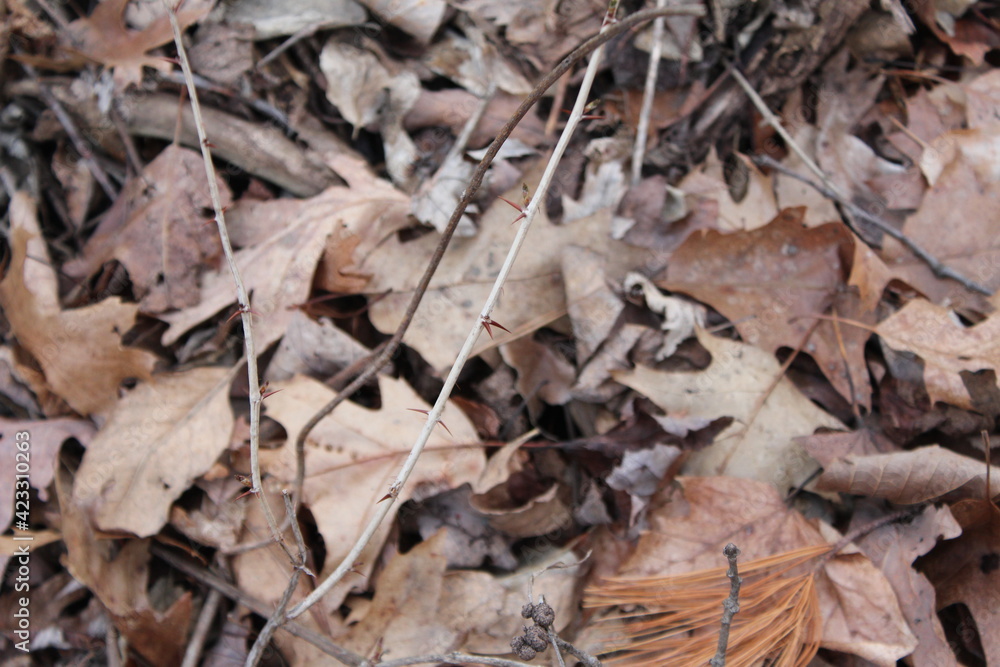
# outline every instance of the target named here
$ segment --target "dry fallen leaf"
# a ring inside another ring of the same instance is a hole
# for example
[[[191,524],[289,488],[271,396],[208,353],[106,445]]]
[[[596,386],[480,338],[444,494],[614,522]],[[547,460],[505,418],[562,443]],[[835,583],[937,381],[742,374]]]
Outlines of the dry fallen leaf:
[[[204,269],[217,269],[222,251],[216,226],[206,223],[204,210],[212,208],[203,159],[199,153],[175,146],[168,146],[145,169],[142,177],[130,180],[85,247],[83,256],[66,264],[63,269],[72,277],[83,278],[91,275],[112,258],[118,259],[128,271],[134,291],[144,313],[156,314],[197,304],[199,299],[199,278]],[[223,207],[230,204],[229,186],[219,177],[218,182]]]
[[[915,667],[937,667],[948,664],[955,664],[955,658],[937,614],[934,591],[926,576],[913,567],[913,561],[933,550],[940,540],[951,540],[959,536],[962,530],[947,507],[926,506],[911,520],[880,525],[877,529],[861,536],[856,542],[861,549],[885,575],[892,586],[911,630],[918,640],[919,650],[914,651],[910,659]],[[882,518],[858,506],[852,521],[852,529],[863,527],[865,523]]]
[[[72,502],[87,513],[95,526],[103,531],[128,531],[140,537],[155,535],[167,521],[171,504],[188,489],[194,479],[208,471],[230,442],[233,418],[229,402],[229,387],[233,371],[220,368],[199,368],[187,372],[155,376],[151,381],[141,384],[120,401],[86,451],[76,479]]]
[[[613,588],[605,595],[600,584],[589,590],[590,606],[609,606],[625,591],[648,596],[645,604],[654,614],[659,606],[698,602],[693,597],[672,598],[669,578],[707,570],[697,590],[710,601],[711,635],[708,657],[714,656],[721,602],[728,592],[722,548],[731,541],[741,550],[741,570],[754,560],[783,555],[803,563],[800,553],[811,559],[827,553],[829,544],[840,538],[832,529],[808,520],[787,505],[782,497],[768,484],[730,477],[678,478],[678,485],[664,489],[652,500],[649,531],[642,536],[636,550],[612,580]],[[916,645],[889,584],[869,560],[852,549],[846,549],[829,559],[810,562],[803,574],[811,574],[799,584],[807,588],[788,601],[765,595],[761,601],[750,585],[741,590],[741,612],[734,617],[734,631],[759,622],[763,613],[773,614],[773,623],[788,623],[801,634],[782,637],[780,647],[807,640],[810,625],[821,622],[821,646],[853,654],[887,667],[911,652]],[[665,638],[683,664],[705,664],[686,651],[705,643],[692,641],[701,634],[686,625],[684,633]],[[742,659],[732,664],[751,665],[780,645],[754,643],[752,632],[741,652]],[[638,626],[647,637],[658,629],[667,630],[671,621],[650,616]],[[654,662],[637,647],[637,658],[623,660],[620,664],[675,664]],[[628,649],[631,643],[619,633],[610,650]],[[807,606],[808,595],[819,596],[816,603]],[[757,604],[762,605],[760,614],[748,613]],[[795,604],[788,610],[782,604]]]
[[[107,611],[117,630],[133,649],[153,665],[173,665],[180,664],[192,620],[193,601],[191,592],[181,592],[171,587],[162,587],[159,595],[149,589],[150,541],[134,539],[121,542],[109,539],[99,539],[84,509],[74,500],[78,490],[71,474],[62,467],[56,474],[56,488],[59,500],[63,542],[66,548],[65,565],[75,580],[91,591]]]
[[[984,665],[1000,664],[1000,567],[998,561],[1000,550],[1000,509],[992,502],[981,499],[959,501],[950,509],[962,528],[962,535],[941,545],[921,561],[922,569],[936,588],[938,611],[954,604],[965,604],[973,616],[983,652]],[[973,632],[966,632],[963,641],[974,641]]]
[[[131,30],[126,26],[123,14],[129,0],[106,0],[97,4],[90,16],[75,21],[68,26],[68,33],[72,40],[72,49],[77,49],[85,56],[114,69],[115,80],[120,89],[142,82],[142,67],[151,67],[164,72],[170,71],[172,66],[162,58],[147,55],[148,51],[172,41],[173,35],[168,16],[164,13],[141,30]],[[176,15],[182,31],[208,14],[214,3],[210,0],[190,0],[177,7]]]
[[[254,334],[257,347],[262,350],[280,338],[292,317],[291,308],[304,303],[309,296],[320,258],[327,252],[326,280],[344,282],[344,256],[336,247],[331,251],[328,244],[350,242],[357,237],[354,253],[361,256],[406,222],[408,199],[389,184],[374,178],[354,160],[346,156],[337,156],[331,159],[332,166],[349,176],[349,187],[333,186],[312,198],[303,200],[282,199],[263,202],[250,202],[232,212],[233,226],[246,226],[239,233],[249,244],[235,254],[247,291],[251,291],[251,308],[255,316]],[[172,325],[163,336],[164,344],[170,345],[191,329],[235,302],[236,295],[228,265],[215,272],[207,273],[202,278],[201,302],[195,306],[161,317]]]
[[[96,430],[90,422],[76,419],[61,418],[38,421],[25,421],[0,418],[0,456],[10,463],[8,470],[20,469],[17,463],[27,463],[30,470],[28,481],[37,492],[40,500],[48,501],[48,488],[53,479],[61,447],[66,439],[75,438],[86,448]],[[12,474],[0,476],[0,529],[6,530],[15,514],[14,492],[16,483],[18,491],[27,491],[27,487],[20,486],[21,481]],[[17,433],[28,433],[27,437],[18,438]],[[24,442],[25,450],[18,448]]]
[[[947,496],[950,500],[983,497],[986,490],[987,467],[983,462],[934,445],[909,451],[863,456],[850,455],[841,460],[824,464],[825,470],[817,482],[818,489],[885,499],[898,504],[911,504],[932,501]],[[1000,468],[992,467],[992,479],[1000,479]],[[994,485],[994,495],[1000,492]]]
[[[782,347],[798,349],[802,344],[840,394],[868,406],[871,390],[864,358],[864,345],[871,334],[866,329],[828,321],[815,322],[814,316],[826,314],[831,310],[841,317],[873,320],[874,314],[862,312],[857,298],[843,290],[847,272],[845,262],[854,242],[847,228],[838,222],[811,229],[802,225],[803,208],[782,211],[768,226],[746,232],[727,234],[710,231],[701,236],[691,236],[672,256],[665,280],[657,281],[660,287],[686,294],[710,305],[732,321],[743,339],[769,352]],[[846,364],[838,340],[842,342],[847,355]],[[815,324],[815,330],[806,341],[806,335]]]
[[[878,324],[876,331],[885,343],[894,350],[912,353],[920,356],[924,363],[923,378],[931,401],[941,401],[966,409],[973,409],[972,399],[960,375],[961,371],[976,371],[991,369],[1000,375],[1000,315],[995,313],[975,326],[964,327],[950,310],[919,298],[908,303],[900,310]]]
[[[470,239],[454,239],[435,274],[407,333],[406,343],[415,349],[436,369],[447,368],[454,360],[491,289],[516,230],[510,223],[518,213],[507,204],[499,200],[483,213],[478,234]],[[567,307],[559,249],[570,244],[592,250],[604,257],[609,280],[616,281],[625,273],[620,268],[641,262],[648,252],[608,239],[610,212],[605,212],[567,225],[553,225],[541,212],[537,215],[492,318],[515,334],[533,331],[564,315]],[[391,332],[398,326],[416,285],[439,239],[438,234],[427,234],[408,243],[392,237],[368,256],[362,268],[375,274],[366,291],[373,294],[392,292],[372,305],[370,313],[373,324],[382,332]],[[517,189],[505,195],[514,202],[521,199],[521,183]],[[539,170],[527,182],[530,189],[540,175]],[[498,343],[508,334],[500,332]]]
[[[658,371],[640,366],[629,372],[612,372],[614,379],[647,397],[673,417],[714,419],[731,416],[735,421],[716,437],[713,445],[693,455],[684,471],[688,474],[724,474],[767,481],[783,491],[796,487],[812,475],[817,465],[793,438],[810,435],[818,428],[842,429],[843,425],[803,396],[788,379],[780,376],[780,366],[771,355],[753,346],[717,337],[698,330],[697,339],[712,355],[712,364],[700,372],[674,372]]]
[[[134,324],[139,306],[123,303],[119,297],[111,297],[92,305],[71,310],[62,310],[59,302],[57,280],[38,226],[35,204],[26,193],[18,192],[13,196],[10,208],[12,259],[6,275],[0,286],[0,304],[19,345],[38,362],[48,387],[82,415],[106,412],[116,402],[119,386],[125,379],[147,379],[156,359],[152,353],[133,348],[123,348],[122,337]]]

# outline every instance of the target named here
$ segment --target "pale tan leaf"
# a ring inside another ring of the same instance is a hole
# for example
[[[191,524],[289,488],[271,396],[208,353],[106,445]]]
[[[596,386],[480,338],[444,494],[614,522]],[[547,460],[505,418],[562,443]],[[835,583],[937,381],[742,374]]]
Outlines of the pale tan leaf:
[[[813,473],[817,465],[793,438],[810,435],[818,428],[842,429],[840,422],[814,405],[785,378],[780,378],[770,392],[766,393],[781,373],[780,366],[771,355],[755,347],[697,331],[697,339],[712,355],[712,364],[701,372],[667,372],[638,367],[628,372],[613,372],[612,376],[618,381],[643,394],[672,416],[714,419],[731,416],[735,421],[717,436],[713,445],[693,455],[686,468],[688,474],[725,474],[768,481],[784,491],[797,486]]]
[[[122,347],[122,335],[133,327],[139,306],[124,303],[116,296],[92,305],[72,310],[62,310],[59,302],[56,277],[38,227],[35,204],[26,193],[17,192],[12,199],[10,210],[13,254],[6,276],[0,286],[0,304],[19,345],[34,357],[44,374],[46,384],[75,410],[84,415],[106,412],[116,400],[119,386],[125,379],[147,379],[157,357],[143,350]]]
[[[429,408],[404,381],[382,377],[378,379],[382,405],[380,410],[370,410],[347,401],[317,425],[306,440],[306,473],[303,502],[312,512],[327,549],[323,574],[339,564],[376,510],[376,503],[386,494],[426,418],[409,410]],[[457,406],[448,403],[442,418],[451,434],[439,425],[431,434],[428,445],[389,516],[355,566],[363,575],[371,572],[401,502],[413,498],[421,499],[478,479],[486,460],[480,448],[468,446],[479,442],[474,427]],[[261,452],[261,471],[284,486],[294,479],[295,460],[294,443],[305,422],[334,396],[333,391],[316,381],[299,375],[288,382],[271,383],[271,390],[279,390],[265,402],[266,414],[283,425],[289,437],[284,447]],[[356,582],[352,579],[341,583],[324,600],[334,606]]]
[[[86,510],[97,527],[106,531],[128,531],[142,538],[156,534],[166,523],[172,503],[184,493],[195,479],[207,472],[229,443],[233,422],[229,399],[230,370],[219,368],[199,368],[183,373],[159,375],[140,385],[120,401],[85,453],[74,488],[73,501]]]

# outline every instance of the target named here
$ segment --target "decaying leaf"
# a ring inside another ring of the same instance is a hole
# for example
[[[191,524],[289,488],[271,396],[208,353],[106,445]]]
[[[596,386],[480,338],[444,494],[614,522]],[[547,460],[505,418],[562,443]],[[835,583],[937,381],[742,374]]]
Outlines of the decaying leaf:
[[[865,314],[853,296],[841,290],[848,273],[845,263],[852,249],[853,239],[843,224],[833,223],[810,229],[802,225],[804,209],[785,209],[767,226],[750,231],[731,234],[710,231],[701,236],[691,236],[672,256],[665,279],[657,282],[660,287],[686,294],[710,305],[732,321],[744,340],[771,352],[785,346],[797,350],[802,344],[841,395],[867,405],[870,400],[870,388],[864,358],[864,346],[870,334],[866,329],[826,321],[816,322],[815,316],[828,314],[832,310],[841,317],[874,321],[873,314]],[[846,362],[840,343],[847,354]]]
[[[106,0],[97,4],[91,16],[71,23],[67,31],[72,38],[72,45],[86,56],[114,69],[116,82],[122,89],[131,84],[139,84],[142,78],[142,67],[149,67],[168,72],[172,67],[167,61],[146,54],[151,50],[173,40],[173,34],[168,17],[165,13],[141,30],[132,30],[127,27],[123,16],[128,0]],[[183,30],[207,15],[214,3],[210,0],[190,0],[180,5],[176,13],[178,22]]]
[[[312,512],[327,549],[326,563],[322,565],[324,574],[340,563],[376,509],[376,502],[383,497],[422,427],[422,417],[406,409],[428,407],[403,380],[379,378],[382,409],[375,411],[347,402],[318,424],[306,440],[306,473],[303,502]],[[479,442],[474,427],[456,406],[448,405],[442,417],[452,434],[439,427],[432,432],[426,449],[398,501],[420,499],[474,480],[483,469],[484,457],[481,449],[467,446]],[[298,376],[287,382],[272,383],[271,388],[282,390],[267,399],[266,414],[281,424],[287,433],[287,442],[282,448],[260,452],[262,472],[287,486],[294,478],[294,443],[305,422],[335,395],[327,387],[306,377]],[[374,567],[381,545],[390,529],[390,523],[384,523],[356,566],[359,572],[366,574]],[[325,598],[328,604],[335,605],[357,581],[352,579],[344,582]],[[401,503],[396,502],[390,515],[394,517]]]
[[[598,626],[593,636],[606,653],[619,656],[618,664],[705,664],[715,653],[721,604],[729,592],[723,548],[730,541],[741,549],[740,570],[746,580],[741,591],[740,612],[734,618],[727,664],[751,666],[767,656],[780,659],[774,664],[805,666],[818,645],[854,654],[880,665],[892,666],[917,646],[888,582],[866,557],[849,548],[829,558],[830,543],[839,538],[830,528],[807,520],[788,506],[769,484],[731,477],[678,478],[679,486],[665,489],[653,499],[649,530],[616,576],[589,589],[586,605],[610,610],[619,605],[640,605],[641,613],[610,615],[607,631]],[[757,579],[758,572],[780,575]]]
[[[199,300],[199,276],[203,270],[217,269],[222,251],[217,229],[206,223],[203,211],[212,207],[203,159],[199,153],[175,146],[168,146],[145,169],[142,177],[131,180],[85,247],[83,257],[66,264],[64,270],[75,277],[83,278],[96,272],[102,264],[113,258],[118,259],[128,271],[135,292],[145,313],[156,314],[197,304]],[[230,204],[229,188],[220,177],[218,183],[223,207]]]
[[[988,472],[985,463],[934,445],[909,451],[863,456],[848,456],[841,460],[825,464],[823,473],[817,483],[818,489],[885,499],[898,504],[909,504],[926,502],[946,497],[950,499],[982,498],[985,493]],[[1000,481],[1000,468],[993,466],[992,479]],[[1000,489],[995,482],[992,491],[996,496]]]

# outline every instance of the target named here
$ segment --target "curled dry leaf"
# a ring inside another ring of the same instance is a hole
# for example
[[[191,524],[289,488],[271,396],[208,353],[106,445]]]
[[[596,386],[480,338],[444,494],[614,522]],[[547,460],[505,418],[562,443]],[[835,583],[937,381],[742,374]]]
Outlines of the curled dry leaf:
[[[877,325],[876,331],[887,345],[895,350],[909,352],[920,356],[924,363],[924,381],[931,401],[941,401],[966,409],[974,409],[972,399],[960,375],[961,371],[976,371],[990,369],[1000,375],[1000,314],[994,313],[984,321],[972,327],[966,327],[960,324],[950,310],[921,299],[917,299],[908,303],[900,310]]]
[[[914,667],[936,667],[954,663],[954,656],[937,613],[935,591],[925,575],[913,567],[914,561],[932,551],[940,540],[953,540],[963,531],[947,507],[925,506],[913,520],[896,522],[881,525],[873,531],[864,534],[855,542],[861,549],[885,575],[895,591],[902,611],[913,634],[917,637],[919,648],[911,657]],[[867,522],[878,519],[883,510],[876,513],[863,511],[865,506],[859,505],[853,518],[851,529],[864,526]]]
[[[818,489],[886,499],[897,504],[911,504],[931,501],[945,497],[953,500],[961,498],[981,498],[985,496],[987,469],[983,462],[934,445],[910,451],[864,456],[851,456],[825,465],[825,470],[817,482]],[[1000,468],[992,467],[992,480],[1000,480]],[[995,481],[992,494],[1000,493]]]
[[[121,541],[99,538],[84,508],[75,500],[78,484],[86,481],[62,468],[56,473],[56,490],[59,500],[62,536],[66,551],[63,561],[75,580],[92,592],[106,610],[117,630],[133,649],[151,664],[180,665],[192,621],[193,607],[192,593],[188,592],[177,595],[168,589],[166,600],[152,600],[149,584],[150,540],[133,540]]]
[[[233,371],[217,368],[199,368],[184,373],[164,374],[140,385],[120,401],[85,453],[74,487],[73,502],[88,512],[94,525],[104,531],[126,531],[143,538],[156,534],[167,521],[171,504],[186,491],[194,480],[208,471],[230,442],[233,418],[229,402],[229,386]]]
[[[666,334],[663,344],[656,356],[658,361],[672,356],[682,341],[693,336],[696,328],[704,327],[706,315],[706,308],[680,298],[662,294],[645,276],[633,272],[626,276],[624,286],[625,292],[640,291],[648,308],[653,312],[663,317],[661,328]]]
[[[48,488],[53,479],[61,447],[68,438],[75,438],[86,448],[94,434],[96,428],[88,421],[66,418],[61,418],[38,421],[23,421],[0,418],[0,456],[11,463],[9,470],[13,470],[14,461],[30,460],[29,483],[37,492],[42,501],[48,500]],[[5,531],[14,515],[15,475],[8,474],[0,477],[0,528]],[[25,441],[16,437],[18,432],[28,432],[30,447],[27,459],[16,457],[17,444]]]
[[[997,560],[1000,549],[1000,509],[993,502],[982,499],[967,499],[957,503],[950,508],[962,530],[962,535],[941,545],[926,557],[921,563],[923,570],[934,585],[937,593],[937,605],[939,610],[954,604],[964,604],[972,615],[983,652],[984,664],[991,665],[1000,663],[1000,567]],[[970,641],[969,637],[963,637],[962,641]]]
[[[62,310],[59,302],[57,280],[38,226],[35,204],[26,193],[18,192],[13,196],[10,208],[12,259],[6,275],[0,286],[0,304],[19,345],[35,359],[43,372],[45,384],[82,415],[106,412],[116,402],[119,386],[125,379],[147,379],[156,359],[155,355],[139,349],[122,347],[122,335],[133,327],[139,306],[124,303],[116,296],[92,305],[71,310]]]

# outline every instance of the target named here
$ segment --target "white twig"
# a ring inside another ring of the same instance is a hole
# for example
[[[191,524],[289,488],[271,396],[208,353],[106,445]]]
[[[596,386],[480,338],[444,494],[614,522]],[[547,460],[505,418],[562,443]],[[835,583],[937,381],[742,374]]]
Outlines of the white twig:
[[[283,539],[276,520],[264,494],[261,480],[258,454],[259,450],[261,396],[254,339],[252,333],[252,315],[249,298],[234,256],[227,228],[209,143],[206,133],[192,70],[183,43],[182,33],[173,8],[163,0],[171,25],[178,54],[188,91],[204,163],[218,231],[226,259],[233,276],[242,323],[248,372],[248,383],[250,414],[249,418],[252,491],[259,499],[273,538],[281,547],[294,565],[296,561]]]
[[[651,50],[638,126],[631,167],[631,183],[633,187],[639,184],[641,177],[641,172],[648,135],[650,118],[654,99],[656,82],[662,51],[662,38],[664,30],[665,17],[659,17],[653,22]],[[666,0],[657,0],[657,7],[662,8],[666,6]]]
[[[535,215],[544,199],[558,164],[583,113],[591,87],[603,54],[603,45],[592,53],[577,99],[570,116],[529,204],[523,212],[524,216],[508,254],[478,319],[469,334],[428,416],[426,421],[401,470],[391,485],[388,494],[380,501],[376,512],[351,550],[336,569],[307,597],[289,611],[288,617],[294,619],[310,608],[337,584],[353,566],[387,515],[416,464],[431,433],[439,421],[448,399],[486,321],[490,321],[490,317]]]

